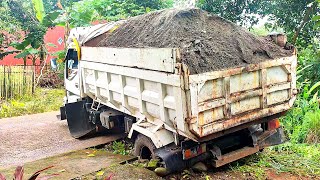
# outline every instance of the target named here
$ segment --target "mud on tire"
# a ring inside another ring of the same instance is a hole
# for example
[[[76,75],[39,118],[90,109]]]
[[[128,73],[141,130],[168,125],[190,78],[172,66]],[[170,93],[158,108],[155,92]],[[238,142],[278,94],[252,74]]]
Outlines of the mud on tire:
[[[155,159],[156,157],[154,151],[156,148],[151,139],[141,134],[139,134],[136,139],[134,145],[134,152],[133,152],[135,156],[139,156],[142,159]]]

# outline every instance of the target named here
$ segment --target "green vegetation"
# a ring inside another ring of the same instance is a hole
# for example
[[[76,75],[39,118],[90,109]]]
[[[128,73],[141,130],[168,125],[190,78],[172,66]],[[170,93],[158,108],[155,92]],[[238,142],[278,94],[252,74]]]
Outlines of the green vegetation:
[[[263,1],[241,0],[243,1],[225,0],[198,0],[198,6],[203,9],[221,16],[233,22],[243,25],[247,25],[251,26],[257,24],[261,18],[265,17],[269,20],[266,26],[270,31],[276,30],[281,27],[288,36],[290,42],[302,48],[304,48],[313,42],[313,40],[318,34],[318,30],[316,27],[320,27],[320,19],[319,14],[320,10],[319,6],[319,0],[307,0],[303,1],[299,0],[283,0]]]
[[[114,21],[134,16],[139,15],[152,11],[165,8],[172,7],[173,2],[169,0],[164,1],[162,0],[143,1],[141,0],[83,0],[73,4],[72,8],[67,9],[68,15],[68,20],[71,27],[84,26],[88,26],[94,21],[101,20]],[[64,25],[64,22],[61,23]]]
[[[18,99],[12,99],[7,101],[1,102],[0,103],[0,118],[4,118],[8,117],[19,116],[29,114],[41,113],[46,112],[53,111],[57,111],[62,104],[64,95],[64,90],[60,89],[49,89],[37,88],[35,94],[33,95],[26,95]]]
[[[319,98],[318,100],[319,94],[318,92],[320,83],[319,78],[320,63],[319,54],[319,50],[310,46],[300,52],[299,57],[298,80],[297,84],[299,92],[297,99],[293,108],[288,112],[286,116],[281,119],[283,125],[286,131],[286,133],[292,143],[310,143],[310,144],[319,142],[320,123],[320,119]]]
[[[24,172],[24,168],[22,166],[18,166],[15,171],[14,174],[15,180],[23,180]],[[29,180],[33,180],[38,178],[38,176],[42,173],[40,172],[48,171],[46,170],[50,169],[54,167],[52,166],[45,168],[41,170],[37,171],[32,175],[31,176],[31,177],[27,179]],[[42,177],[40,178],[45,178],[49,179],[54,177],[59,175],[57,174],[51,174],[53,175],[44,176],[46,177]],[[1,180],[5,180],[6,179],[0,172],[0,178]]]
[[[31,94],[33,90],[33,75],[34,77],[33,69],[29,67],[17,66],[10,67],[6,66],[0,66],[0,99],[7,99],[16,97],[20,97],[24,94]]]
[[[115,141],[106,145],[105,147],[107,151],[113,152],[113,154],[128,155],[129,155],[133,147],[133,144],[128,141],[124,140],[119,140],[121,141]]]
[[[308,145],[310,144],[302,144],[286,143],[284,144],[267,149],[263,153],[259,153],[231,164],[230,163],[230,167],[233,171],[245,173],[249,173],[254,176],[258,179],[265,179],[267,170],[275,171],[278,173],[283,173],[287,172],[296,175],[300,176],[304,176],[310,178],[320,175],[320,145],[318,144]]]
[[[112,145],[113,153],[115,154],[128,155],[129,153],[126,149],[125,145],[126,144],[120,141],[119,142],[115,141],[114,141]]]

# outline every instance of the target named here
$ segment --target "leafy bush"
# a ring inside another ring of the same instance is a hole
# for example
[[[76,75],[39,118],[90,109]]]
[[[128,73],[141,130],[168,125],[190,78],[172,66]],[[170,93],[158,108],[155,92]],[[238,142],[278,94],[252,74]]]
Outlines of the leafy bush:
[[[70,24],[75,27],[80,26],[85,26],[89,25],[92,21],[99,20],[103,20],[114,21],[126,18],[143,14],[154,10],[161,9],[169,7],[172,7],[174,1],[170,0],[163,1],[161,0],[144,1],[138,0],[85,0],[74,3],[72,8],[70,10]]]
[[[298,72],[298,79],[297,86],[300,93],[299,94],[295,103],[294,107],[288,112],[286,116],[281,119],[284,128],[287,135],[290,139],[292,143],[319,143],[320,127],[320,113],[318,91],[320,84],[319,78],[320,76],[320,53],[315,48],[315,46],[309,46],[308,48],[301,51],[298,59],[299,63]]]
[[[112,144],[113,153],[116,154],[127,155],[130,153],[126,150],[126,146],[124,142],[118,141],[120,142],[114,141]]]
[[[317,99],[317,96],[313,96],[313,98],[309,100],[307,95],[305,94],[306,88],[298,97],[296,101],[295,105],[281,120],[286,133],[292,142],[297,143],[301,143],[305,142],[306,138],[307,137],[309,132],[308,130],[315,124],[319,123],[320,119],[315,118],[320,116],[319,103]],[[319,128],[320,131],[320,126],[316,127],[313,127],[313,131],[314,130],[316,130],[314,128]]]
[[[303,83],[304,82],[308,82],[311,84],[315,84],[319,81],[320,73],[320,53],[318,45],[309,45],[308,48],[300,50],[299,52],[298,61],[299,65],[299,69],[298,74],[299,72],[298,80]]]
[[[320,137],[320,112],[318,109],[318,111],[306,113],[305,118],[302,124],[300,131],[300,132],[304,133],[299,136],[300,137],[302,137],[301,141],[303,142],[312,143],[319,143]],[[294,136],[296,134],[293,134],[293,138]]]

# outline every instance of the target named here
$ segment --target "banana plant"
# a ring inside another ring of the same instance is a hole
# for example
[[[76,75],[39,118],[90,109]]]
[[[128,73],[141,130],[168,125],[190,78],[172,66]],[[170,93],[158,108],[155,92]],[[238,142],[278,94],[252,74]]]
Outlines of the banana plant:
[[[44,5],[42,0],[32,0],[33,8],[35,12],[36,16],[40,23],[44,22],[43,21],[43,19],[45,15]]]
[[[22,42],[15,42],[10,45],[20,52],[15,58],[21,58],[26,59],[31,57],[33,59],[33,63],[35,62],[34,57],[40,57],[41,60],[44,60],[46,50],[43,39],[46,32],[48,28],[54,26],[54,22],[56,18],[60,15],[60,11],[55,11],[46,13],[44,9],[44,5],[42,0],[32,0],[32,5],[34,13],[26,11],[21,2],[11,0],[8,2],[8,6],[11,10],[12,14],[17,20],[21,22],[27,33]],[[9,53],[2,53],[4,56]]]

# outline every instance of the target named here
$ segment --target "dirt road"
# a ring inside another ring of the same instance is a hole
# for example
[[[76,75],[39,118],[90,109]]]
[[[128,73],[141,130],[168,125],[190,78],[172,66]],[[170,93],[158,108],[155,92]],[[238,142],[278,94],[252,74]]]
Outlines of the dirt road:
[[[12,166],[21,165],[25,163],[52,156],[75,150],[78,150],[107,143],[120,138],[120,135],[116,136],[104,136],[87,139],[79,140],[72,138],[69,133],[66,121],[58,121],[56,116],[59,112],[50,112],[47,113],[17,117],[4,119],[0,119],[0,167],[4,168]]]

